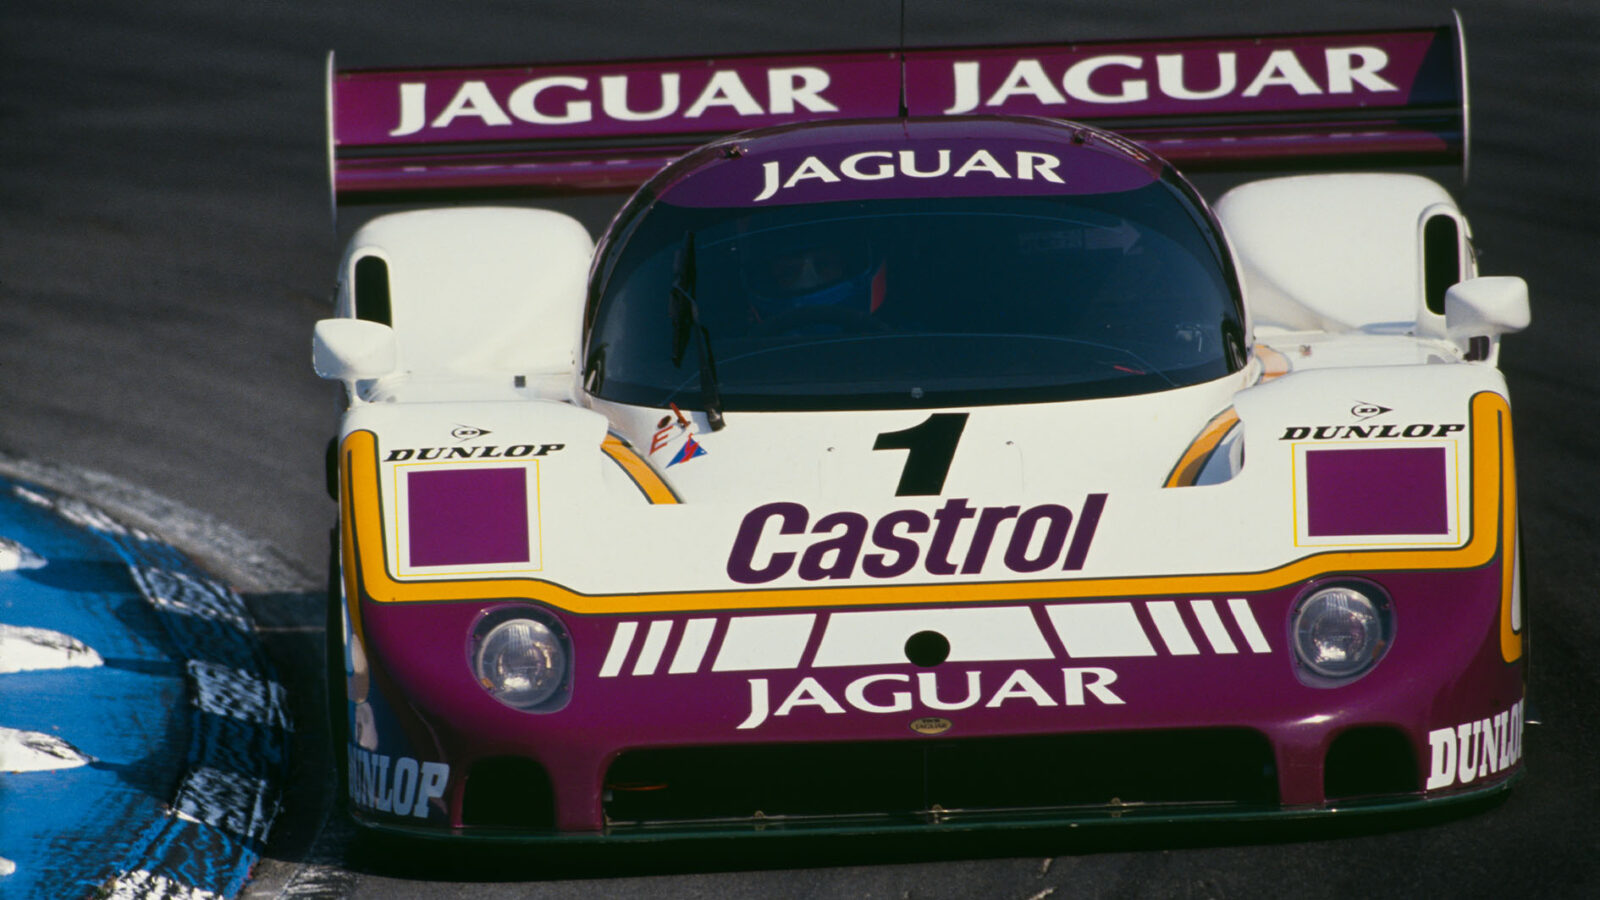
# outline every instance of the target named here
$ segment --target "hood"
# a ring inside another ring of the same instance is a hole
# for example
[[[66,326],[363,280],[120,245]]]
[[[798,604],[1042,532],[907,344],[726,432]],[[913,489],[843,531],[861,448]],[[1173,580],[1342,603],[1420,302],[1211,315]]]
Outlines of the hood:
[[[1099,400],[994,406],[828,412],[727,413],[725,429],[711,431],[702,413],[594,401],[594,405],[685,502],[783,499],[892,500],[897,496],[980,496],[997,500],[1081,497],[1086,491],[1159,487],[1203,427],[1245,383],[1242,374],[1187,388],[1146,395]]]

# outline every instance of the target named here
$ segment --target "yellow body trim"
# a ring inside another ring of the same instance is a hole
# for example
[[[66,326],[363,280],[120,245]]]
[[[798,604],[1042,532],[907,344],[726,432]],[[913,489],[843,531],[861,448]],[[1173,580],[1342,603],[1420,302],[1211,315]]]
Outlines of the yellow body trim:
[[[1262,365],[1262,371],[1260,383],[1265,383],[1287,374],[1291,371],[1292,365],[1286,355],[1272,347],[1262,344],[1256,344],[1254,350]]]
[[[1193,486],[1202,468],[1223,438],[1240,420],[1235,409],[1230,406],[1215,416],[1208,422],[1177,463],[1163,486],[1169,488]]]
[[[1511,432],[1509,408],[1504,408],[1501,414],[1501,503],[1502,509],[1501,536],[1504,547],[1501,574],[1502,585],[1501,620],[1500,632],[1502,655],[1505,661],[1510,663],[1520,659],[1524,651],[1524,636],[1513,627],[1512,607],[1517,575],[1516,556],[1520,549],[1517,544],[1517,500],[1513,444]]]
[[[1275,568],[1258,572],[947,584],[922,584],[758,589],[589,595],[546,580],[521,578],[399,582],[387,570],[382,530],[376,438],[370,431],[356,431],[346,437],[342,454],[349,501],[343,513],[360,565],[359,577],[373,600],[397,602],[462,601],[523,597],[577,614],[641,614],[692,610],[765,609],[875,605],[918,605],[1160,595],[1234,595],[1263,592],[1331,573],[1479,568],[1492,562],[1510,537],[1501,531],[1512,523],[1512,512],[1503,511],[1502,481],[1509,479],[1509,410],[1503,397],[1486,391],[1472,398],[1473,504],[1470,541],[1462,547],[1445,549],[1343,550],[1315,553]]]
[[[354,504],[354,493],[352,487],[352,476],[357,467],[351,458],[357,450],[347,438],[340,450],[340,543],[341,573],[345,587],[345,600],[352,632],[364,645],[364,634],[359,602],[361,581],[356,549],[353,521],[350,512]],[[374,465],[372,489],[376,490],[376,473]],[[375,453],[375,440],[366,449]]]
[[[675,504],[680,502],[677,496],[654,469],[630,447],[617,436],[608,434],[602,444],[602,450],[619,465],[652,504]]]

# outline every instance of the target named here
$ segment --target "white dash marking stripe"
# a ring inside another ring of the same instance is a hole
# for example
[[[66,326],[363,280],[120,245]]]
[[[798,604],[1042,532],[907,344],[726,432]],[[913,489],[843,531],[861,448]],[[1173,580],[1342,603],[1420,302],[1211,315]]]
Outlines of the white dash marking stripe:
[[[1193,600],[1191,606],[1212,649],[1218,654],[1236,654],[1238,650],[1227,630],[1212,600]]]
[[[950,662],[971,662],[1052,658],[1051,649],[1031,610],[1025,606],[942,609],[902,609],[830,613],[812,664],[819,668],[870,665],[897,665],[906,663],[906,641],[919,632],[931,630],[948,638]]]
[[[151,900],[156,897],[165,900],[222,900],[221,894],[185,884],[163,875],[142,870],[121,875],[110,887],[110,892],[106,894],[107,900]]]
[[[1146,605],[1161,639],[1171,654],[1176,656],[1197,655],[1200,651],[1183,619],[1176,601],[1152,601]]]
[[[72,668],[95,668],[103,665],[103,660],[98,653],[77,639],[63,633],[39,628],[0,624],[0,674]]]
[[[126,528],[101,510],[82,501],[67,497],[52,498],[18,485],[14,490],[14,494],[25,501],[51,510],[74,525],[117,536],[147,537],[143,532]]]
[[[204,712],[271,727],[290,728],[286,714],[287,704],[286,693],[281,685],[263,680],[252,673],[191,659],[187,668],[195,686],[194,704]]]
[[[1271,652],[1271,647],[1254,616],[1248,601],[1243,598],[1233,598],[1227,601],[1232,614],[1252,651],[1259,654]]]
[[[699,618],[687,621],[678,647],[668,670],[669,674],[692,673],[698,671],[709,646],[715,627],[715,618]]]
[[[186,573],[157,568],[133,567],[131,571],[141,592],[155,608],[201,619],[224,622],[244,632],[252,630],[241,598],[229,588],[208,579],[197,578]]]
[[[8,538],[0,537],[0,572],[6,572],[41,568],[47,564],[46,560],[18,542]]]
[[[265,780],[207,767],[198,767],[190,771],[179,789],[172,805],[175,814],[257,841],[263,840],[276,813],[275,805],[270,800],[272,794],[270,786]]]
[[[731,618],[712,670],[716,672],[794,669],[798,668],[817,618],[816,613],[778,615],[740,616]]]
[[[599,677],[615,677],[620,673],[630,649],[638,626],[636,622],[628,621],[618,624],[614,637],[600,671]]]
[[[658,620],[651,623],[642,646],[639,656],[633,669],[633,675],[640,676],[653,675],[659,664],[672,630],[672,620]]]
[[[61,738],[48,734],[0,727],[0,772],[13,773],[62,770],[86,765],[93,760]]]
[[[1076,658],[1111,658],[1153,656],[1156,652],[1143,628],[1131,603],[1118,602],[1114,603],[1087,603],[1052,606],[1048,608],[1048,614],[1069,656]]]

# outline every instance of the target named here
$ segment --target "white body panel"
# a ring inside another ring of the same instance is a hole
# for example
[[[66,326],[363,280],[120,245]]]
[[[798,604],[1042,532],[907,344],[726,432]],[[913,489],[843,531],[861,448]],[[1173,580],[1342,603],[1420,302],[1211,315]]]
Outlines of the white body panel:
[[[755,524],[757,566],[839,535],[813,526],[829,513],[850,512],[872,523],[903,509],[933,516],[950,497],[981,509],[1055,504],[1081,516],[1091,496],[1104,496],[1104,511],[1081,565],[1016,572],[1004,556],[1017,536],[1015,514],[991,527],[986,548],[970,518],[948,533],[947,558],[967,563],[957,572],[932,571],[929,533],[918,536],[918,564],[886,578],[838,561],[828,575],[805,577],[793,566],[760,580],[759,588],[1011,582],[1267,571],[1332,547],[1460,546],[1469,538],[1471,507],[1470,397],[1479,392],[1506,393],[1493,364],[1465,362],[1465,338],[1450,335],[1422,298],[1420,225],[1429,215],[1459,216],[1444,190],[1422,179],[1398,176],[1318,176],[1268,181],[1235,189],[1218,206],[1243,266],[1262,347],[1244,370],[1213,382],[1136,397],[971,408],[939,497],[895,496],[908,451],[872,449],[879,435],[910,429],[938,410],[726,414],[727,428],[712,432],[703,415],[592,400],[577,388],[577,345],[590,243],[577,224],[552,212],[450,209],[380,218],[358,232],[347,259],[338,315],[355,314],[348,277],[362,255],[382,255],[390,265],[399,370],[361,387],[340,434],[375,434],[388,570],[402,580],[529,577],[585,595],[726,590],[751,580],[732,577],[732,550],[753,509],[775,501],[801,505],[807,517],[798,532],[779,532],[777,520]],[[1369,407],[1380,408],[1390,432],[1359,447],[1443,447],[1449,525],[1442,533],[1371,540],[1308,535],[1299,433],[1357,423]],[[408,474],[471,466],[521,469],[526,475],[530,547],[515,563],[435,567],[408,559]],[[1219,484],[1175,488],[1162,486],[1206,424],[1231,407],[1240,421],[1230,452],[1244,464]],[[626,441],[682,502],[654,504],[600,447],[608,431]],[[858,556],[886,549],[869,537]]]
[[[944,485],[947,495],[1021,499],[1082,490],[1087,472],[1099,488],[1160,483],[1199,429],[1246,383],[1247,372],[1215,382],[1151,395],[1090,401],[973,408]],[[809,498],[852,499],[892,494],[908,451],[871,449],[878,434],[911,428],[941,409],[823,413],[732,413],[726,430],[696,436],[709,456],[667,467],[679,442],[671,441],[652,452],[660,431],[677,432],[675,427],[658,428],[663,411],[595,401],[592,407],[606,415],[617,432],[648,458],[687,502]]]
[[[1448,216],[1461,222],[1459,281],[1474,274],[1465,224],[1449,194],[1437,184],[1419,176],[1363,173],[1290,177],[1247,183],[1227,192],[1214,207],[1242,264],[1245,293],[1257,328],[1443,335],[1443,316],[1429,311],[1424,300],[1423,226],[1430,216]]]
[[[379,217],[355,232],[343,261],[336,316],[356,317],[354,283],[357,263],[364,257],[380,257],[387,265],[388,291],[399,352],[398,371],[413,378],[495,375],[570,379],[576,365],[585,283],[594,244],[583,227],[569,216],[546,210],[499,208],[425,209]]]
[[[942,497],[895,497],[902,451],[872,451],[872,436],[919,419],[920,413],[730,414],[723,432],[696,435],[708,454],[661,472],[685,502],[653,506],[597,451],[607,425],[601,415],[554,401],[364,405],[346,416],[345,433],[367,429],[379,435],[379,460],[390,458],[396,448],[511,446],[536,448],[513,460],[404,460],[380,463],[385,526],[390,571],[408,580],[525,575],[587,595],[736,588],[726,567],[743,517],[761,504],[779,499],[802,504],[809,513],[805,534],[781,535],[771,524],[760,539],[758,563],[781,551],[799,553],[828,535],[808,531],[824,515],[838,511],[861,513],[871,523],[898,509],[935,513],[951,496],[966,499],[973,508],[1054,503],[1079,513],[1090,494],[1106,494],[1104,512],[1082,570],[1065,572],[1059,564],[1031,573],[1010,571],[1001,559],[1013,532],[1002,523],[978,571],[936,575],[920,563],[894,579],[872,578],[857,564],[847,578],[808,581],[792,570],[759,586],[766,588],[1048,580],[1264,571],[1332,547],[1458,546],[1469,536],[1471,457],[1467,399],[1475,391],[1505,392],[1498,371],[1486,366],[1434,365],[1302,372],[1242,391],[1233,398],[1245,434],[1244,469],[1222,485],[1163,489],[1165,474],[1204,420],[1149,402],[1148,422],[1129,422],[1126,441],[1106,439],[1115,416],[1071,403],[975,410]],[[1449,533],[1418,538],[1315,538],[1304,533],[1305,497],[1294,492],[1304,460],[1288,430],[1353,423],[1352,406],[1379,403],[1388,410],[1380,421],[1397,425],[1393,439],[1349,442],[1361,447],[1443,447],[1448,461]],[[404,475],[427,467],[508,466],[527,468],[536,544],[532,565],[429,569],[406,562]],[[966,560],[976,523],[969,518],[955,532],[949,559]],[[458,442],[449,435],[464,424],[488,435]],[[1398,427],[1426,424],[1427,432],[1404,438]],[[1120,466],[1107,458],[1107,446],[1128,451]],[[1159,395],[1174,400],[1221,384]],[[1163,421],[1172,421],[1175,435],[1156,437]],[[917,536],[925,557],[929,537]]]

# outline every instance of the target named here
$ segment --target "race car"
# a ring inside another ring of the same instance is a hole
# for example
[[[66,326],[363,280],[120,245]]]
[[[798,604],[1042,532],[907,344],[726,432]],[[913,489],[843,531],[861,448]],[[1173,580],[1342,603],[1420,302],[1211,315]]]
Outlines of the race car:
[[[1520,775],[1526,671],[1509,398],[1497,362],[1501,337],[1529,324],[1524,281],[1478,274],[1466,219],[1439,182],[1387,168],[1466,159],[1464,67],[1459,26],[1401,31],[410,70],[329,68],[330,166],[336,202],[411,202],[356,229],[340,266],[335,314],[315,326],[314,369],[342,386],[343,410],[329,464],[339,514],[330,607],[329,683],[349,812],[379,833],[548,841],[1222,819],[1288,819],[1424,808],[1501,793]],[[529,196],[637,187],[597,241],[569,215],[530,205]],[[1173,166],[1317,169],[1245,181],[1210,205]]]

